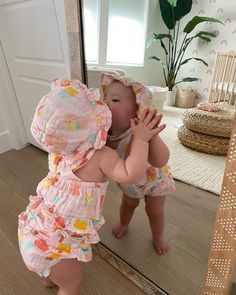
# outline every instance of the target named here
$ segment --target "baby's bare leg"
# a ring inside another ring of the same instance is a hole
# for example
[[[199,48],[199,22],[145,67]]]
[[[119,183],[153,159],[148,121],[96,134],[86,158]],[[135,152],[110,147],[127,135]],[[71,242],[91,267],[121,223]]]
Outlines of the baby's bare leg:
[[[59,291],[57,295],[79,295],[80,293],[80,287],[82,279],[82,262],[80,262],[75,258],[73,259],[67,259],[63,260],[54,266],[52,268],[49,277],[49,279],[53,282],[59,287]]]
[[[165,223],[164,216],[164,212],[165,196],[159,196],[155,197],[151,196],[145,196],[145,201],[146,205],[145,209],[148,216],[151,229],[152,233],[154,246],[158,254],[164,254],[169,251],[169,247],[167,243],[164,239],[163,237],[164,233],[164,227]]]
[[[120,222],[116,225],[114,226],[112,230],[113,234],[116,238],[120,238],[124,235],[128,228],[128,226],[134,213],[135,209],[139,204],[139,199],[131,198],[124,194],[123,193],[122,204],[121,202],[120,213]]]

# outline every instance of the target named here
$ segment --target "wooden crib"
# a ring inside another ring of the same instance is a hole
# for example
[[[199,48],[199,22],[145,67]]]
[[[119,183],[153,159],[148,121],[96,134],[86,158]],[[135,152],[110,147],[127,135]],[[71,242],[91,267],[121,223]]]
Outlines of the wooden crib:
[[[236,107],[236,52],[232,51],[228,52],[218,52],[217,54],[213,72],[213,75],[211,87],[209,99],[209,102],[218,103],[222,104],[224,106],[232,106]]]

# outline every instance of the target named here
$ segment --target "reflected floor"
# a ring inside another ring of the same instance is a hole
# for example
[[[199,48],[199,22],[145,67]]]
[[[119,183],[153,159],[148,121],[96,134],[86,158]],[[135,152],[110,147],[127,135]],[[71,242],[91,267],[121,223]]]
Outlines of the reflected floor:
[[[163,256],[158,256],[152,247],[150,230],[144,207],[144,202],[142,201],[136,211],[128,231],[122,239],[118,240],[111,235],[111,226],[118,221],[118,210],[121,199],[121,194],[117,186],[112,182],[109,187],[105,204],[104,213],[106,223],[100,232],[102,243],[131,265],[149,279],[170,294],[179,295],[187,294],[196,295],[200,295],[205,276],[206,268],[211,241],[212,233],[219,196],[201,190],[180,182],[176,181],[176,192],[167,198],[166,207],[166,238],[170,245],[170,252]]]

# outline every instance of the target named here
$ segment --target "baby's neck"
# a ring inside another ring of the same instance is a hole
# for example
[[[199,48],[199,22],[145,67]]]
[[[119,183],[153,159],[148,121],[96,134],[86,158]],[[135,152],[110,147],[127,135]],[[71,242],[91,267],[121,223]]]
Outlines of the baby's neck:
[[[127,128],[123,130],[115,130],[115,133],[114,130],[109,130],[108,135],[108,141],[111,142],[118,142],[123,138],[130,135],[131,129],[132,128]]]
[[[108,132],[108,135],[116,137],[114,136],[117,136],[118,137],[123,134],[128,130],[131,128],[129,127],[122,129],[116,129],[110,128]]]
[[[119,136],[126,132],[126,131],[130,129],[131,128],[127,128],[125,129],[114,130],[110,129],[109,130],[108,134],[112,136]]]

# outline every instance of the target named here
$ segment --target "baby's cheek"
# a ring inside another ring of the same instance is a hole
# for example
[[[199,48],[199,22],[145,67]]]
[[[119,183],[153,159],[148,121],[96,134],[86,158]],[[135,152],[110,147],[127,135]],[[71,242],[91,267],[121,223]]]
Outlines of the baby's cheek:
[[[117,107],[111,110],[112,114],[112,121],[115,120],[121,119],[124,120],[127,116],[127,115],[124,109]]]

